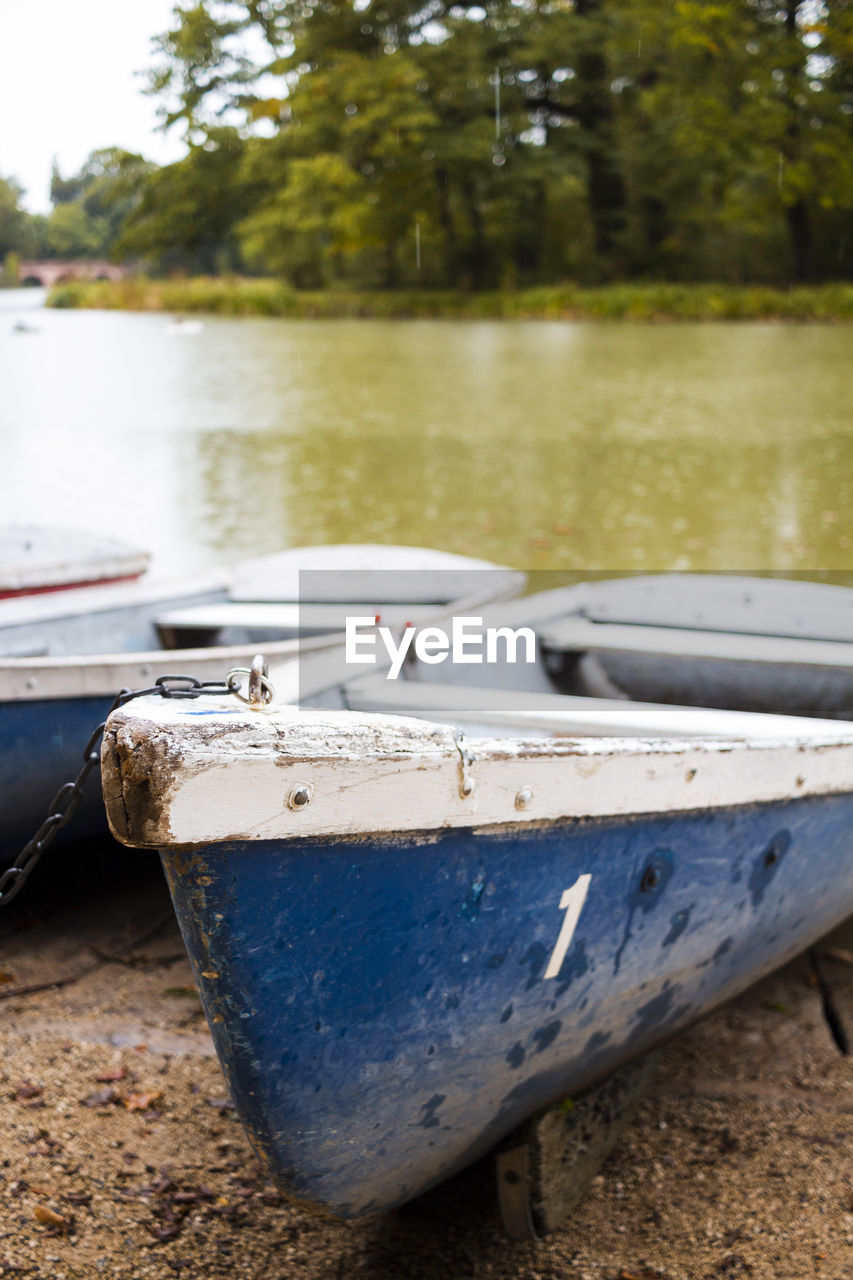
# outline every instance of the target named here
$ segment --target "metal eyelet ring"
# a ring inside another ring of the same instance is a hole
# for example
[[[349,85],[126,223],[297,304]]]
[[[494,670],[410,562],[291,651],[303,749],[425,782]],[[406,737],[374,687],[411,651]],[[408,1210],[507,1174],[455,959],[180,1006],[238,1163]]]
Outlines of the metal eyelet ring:
[[[275,697],[274,686],[265,673],[256,671],[253,664],[253,668],[238,667],[231,669],[228,674],[226,683],[233,694],[241,701],[248,705],[266,705],[272,702]],[[247,677],[249,684],[249,694],[242,693],[242,677]],[[260,697],[253,696],[253,684],[259,689]]]

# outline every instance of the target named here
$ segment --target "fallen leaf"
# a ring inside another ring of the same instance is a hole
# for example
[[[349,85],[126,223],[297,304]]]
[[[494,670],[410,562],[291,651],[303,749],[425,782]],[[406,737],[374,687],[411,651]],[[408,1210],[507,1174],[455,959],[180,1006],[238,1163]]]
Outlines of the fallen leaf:
[[[773,1000],[765,1000],[761,1002],[761,1007],[768,1010],[782,1014],[789,1014],[790,1010],[789,1006],[782,1002]]]
[[[55,1227],[64,1230],[67,1225],[66,1219],[62,1216],[44,1205],[35,1205],[33,1212],[35,1219],[44,1225]]]
[[[137,1093],[131,1093],[124,1101],[124,1105],[129,1112],[136,1111],[144,1111],[151,1107],[154,1103],[162,1097],[162,1091],[151,1090]]]

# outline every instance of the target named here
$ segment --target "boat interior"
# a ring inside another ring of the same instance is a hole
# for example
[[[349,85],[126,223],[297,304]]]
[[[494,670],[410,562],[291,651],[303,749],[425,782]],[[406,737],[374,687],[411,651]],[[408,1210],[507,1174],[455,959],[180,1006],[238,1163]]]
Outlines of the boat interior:
[[[511,646],[498,647],[499,662],[464,665],[406,659],[396,680],[380,670],[338,682],[304,674],[301,691],[311,704],[404,715],[456,724],[468,734],[499,736],[684,736],[763,737],[827,735],[833,728],[829,721],[853,720],[853,591],[823,584],[703,575],[664,575],[577,585],[518,599],[483,611],[484,626],[531,629],[536,635],[535,662],[511,660]]]
[[[0,607],[0,658],[72,658],[89,655],[134,654],[253,646],[343,633],[346,616],[356,609],[387,625],[402,629],[406,624],[421,625],[449,607],[472,610],[517,595],[524,585],[523,573],[443,553],[407,548],[297,548],[257,559],[229,571],[174,584],[142,581],[5,600]],[[367,569],[358,567],[369,553],[377,567]]]
[[[281,556],[255,562],[253,570],[229,581],[214,577],[170,588],[138,583],[5,601],[0,612],[0,660],[85,661],[88,655],[133,653],[174,666],[188,652],[207,651],[212,659],[255,646],[280,667],[275,680],[280,701],[406,715],[458,724],[469,733],[550,736],[614,734],[761,736],[780,732],[774,718],[795,716],[804,721],[853,720],[853,590],[821,584],[717,575],[661,575],[605,580],[520,597],[521,575],[505,570],[486,582],[463,571],[436,577],[369,573],[354,577],[350,600],[332,598],[341,578],[317,579],[312,600],[299,599],[298,584],[281,572]],[[380,665],[352,672],[336,642],[355,607],[400,636],[404,630],[474,612],[485,626],[535,634],[535,661],[523,661],[524,647],[499,640],[496,661],[477,664],[426,663],[409,652],[396,680]],[[298,636],[301,659],[292,662]]]

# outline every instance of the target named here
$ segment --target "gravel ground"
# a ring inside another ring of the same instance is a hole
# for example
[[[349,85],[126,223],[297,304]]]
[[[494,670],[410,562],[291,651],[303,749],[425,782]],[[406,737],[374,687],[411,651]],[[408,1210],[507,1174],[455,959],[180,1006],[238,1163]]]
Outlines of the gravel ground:
[[[501,1238],[494,1212],[488,1161],[397,1213],[346,1225],[313,1217],[285,1203],[253,1158],[228,1100],[159,871],[150,859],[104,849],[56,857],[5,915],[0,939],[0,1192],[0,1275],[71,1280],[105,1277],[384,1280],[490,1277],[494,1280],[789,1280],[853,1278],[853,1071],[829,1035],[810,968],[804,961],[790,965],[674,1042],[666,1050],[653,1091],[566,1226],[540,1246],[511,1244]],[[848,1027],[853,1027],[853,930],[847,929],[822,945],[823,963]],[[25,994],[22,989],[73,977],[74,981]]]

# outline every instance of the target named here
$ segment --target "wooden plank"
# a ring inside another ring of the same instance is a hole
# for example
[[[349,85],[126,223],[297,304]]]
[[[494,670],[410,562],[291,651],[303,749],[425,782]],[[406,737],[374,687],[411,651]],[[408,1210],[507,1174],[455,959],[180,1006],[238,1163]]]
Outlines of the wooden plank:
[[[403,627],[407,622],[420,623],[435,616],[435,607],[408,604],[378,603],[346,604],[342,603],[254,602],[224,601],[170,610],[158,616],[156,624],[160,631],[217,631],[232,627],[292,633],[344,631],[347,616],[373,616],[380,624]]]
[[[853,642],[853,589],[828,584],[732,575],[704,574],[663,574],[587,583],[582,613],[592,622],[681,628],[842,642]]]
[[[539,694],[500,689],[476,688],[398,680],[372,675],[347,684],[346,703],[354,711],[414,716],[450,723],[472,722],[480,726],[503,726],[508,733],[532,728],[560,736],[667,738],[691,739],[709,737],[731,740],[832,739],[845,729],[834,720],[738,711],[553,694]]]
[[[597,623],[581,617],[570,617],[546,626],[541,632],[540,639],[544,649],[563,653],[606,652],[623,652],[645,655],[763,664],[794,665],[853,670],[853,644],[839,641],[773,636],[614,623]]]

